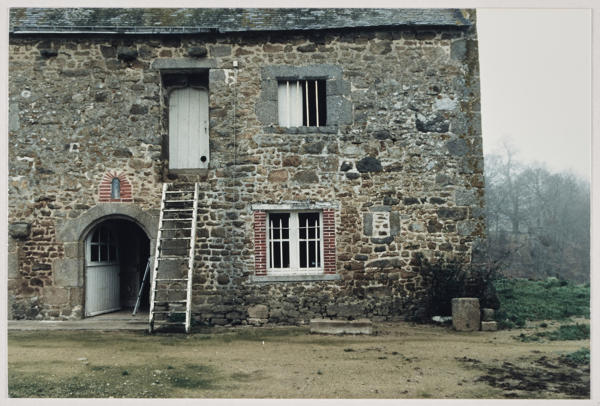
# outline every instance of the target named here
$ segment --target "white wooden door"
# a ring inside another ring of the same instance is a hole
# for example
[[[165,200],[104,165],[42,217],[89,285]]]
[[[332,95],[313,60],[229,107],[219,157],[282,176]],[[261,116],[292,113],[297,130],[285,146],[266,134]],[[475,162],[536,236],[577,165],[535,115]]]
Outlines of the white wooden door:
[[[101,224],[91,232],[86,241],[86,283],[85,316],[91,316],[118,310],[120,309],[120,269],[117,237],[115,233],[111,228]]]
[[[169,166],[172,169],[207,168],[209,163],[209,145],[208,98],[208,93],[206,89],[188,87],[174,90],[169,94]]]

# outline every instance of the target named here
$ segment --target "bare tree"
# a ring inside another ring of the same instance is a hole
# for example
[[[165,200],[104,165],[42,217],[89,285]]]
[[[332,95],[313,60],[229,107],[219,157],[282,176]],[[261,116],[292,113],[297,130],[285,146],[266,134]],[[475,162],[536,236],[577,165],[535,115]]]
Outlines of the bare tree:
[[[485,156],[486,196],[486,216],[488,231],[488,249],[492,258],[506,257],[504,263],[504,272],[517,276],[538,277],[557,276],[582,282],[589,280],[589,251],[590,245],[589,230],[590,218],[589,199],[590,195],[589,183],[568,173],[553,173],[541,166],[525,166],[516,159],[517,151],[509,142],[505,142],[500,153]]]

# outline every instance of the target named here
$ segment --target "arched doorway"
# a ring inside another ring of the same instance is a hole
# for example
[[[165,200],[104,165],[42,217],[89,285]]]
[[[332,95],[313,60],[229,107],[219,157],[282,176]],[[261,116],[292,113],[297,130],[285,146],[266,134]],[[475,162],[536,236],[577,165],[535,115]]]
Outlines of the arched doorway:
[[[150,252],[150,240],[142,228],[132,221],[121,218],[115,218],[102,221],[91,228],[85,239],[85,316],[87,317],[124,309],[133,309],[137,298]],[[140,311],[148,310],[149,298],[149,275],[142,294],[140,305]]]

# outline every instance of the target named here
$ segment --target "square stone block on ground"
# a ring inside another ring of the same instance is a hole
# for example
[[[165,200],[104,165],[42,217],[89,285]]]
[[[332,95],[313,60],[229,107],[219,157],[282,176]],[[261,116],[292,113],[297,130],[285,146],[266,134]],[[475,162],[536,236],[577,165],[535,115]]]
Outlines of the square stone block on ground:
[[[480,317],[479,298],[454,298],[452,301],[452,320],[453,326],[456,331],[477,331],[480,327]]]
[[[497,322],[495,321],[482,321],[481,324],[481,330],[484,331],[497,331]]]

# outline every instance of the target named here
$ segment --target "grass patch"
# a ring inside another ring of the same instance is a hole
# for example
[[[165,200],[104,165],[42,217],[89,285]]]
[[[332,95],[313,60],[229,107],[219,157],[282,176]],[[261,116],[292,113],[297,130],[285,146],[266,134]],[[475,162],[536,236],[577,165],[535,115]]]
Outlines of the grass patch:
[[[213,376],[213,372],[210,367],[201,365],[186,365],[183,370],[177,369],[177,372],[171,372],[165,377],[173,387],[199,390],[214,388]]]
[[[560,357],[563,362],[570,363],[574,365],[581,365],[585,366],[590,364],[590,350],[587,348],[581,348],[581,349],[571,353],[565,355]]]
[[[589,339],[590,335],[590,329],[589,325],[583,324],[572,324],[560,326],[557,330],[543,332],[539,332],[527,335],[523,333],[515,337],[524,342],[540,341],[540,339],[545,338],[551,341],[557,341],[580,340]]]
[[[209,366],[194,364],[186,364],[178,368],[156,365],[127,365],[127,370],[121,366],[91,365],[82,373],[56,375],[40,371],[32,372],[17,371],[13,366],[9,368],[8,388],[10,397],[57,398],[105,398],[109,397],[130,398],[173,397],[177,389],[191,389],[195,391],[200,391],[217,388],[217,373]]]
[[[590,306],[590,289],[589,284],[583,285],[577,285],[567,281],[562,281],[555,278],[550,278],[544,281],[531,281],[523,279],[501,279],[494,282],[501,305],[500,309],[495,314],[500,328],[523,327],[527,320],[562,320],[572,317],[584,317],[589,318]]]

